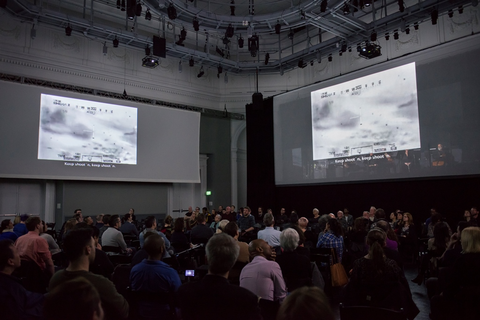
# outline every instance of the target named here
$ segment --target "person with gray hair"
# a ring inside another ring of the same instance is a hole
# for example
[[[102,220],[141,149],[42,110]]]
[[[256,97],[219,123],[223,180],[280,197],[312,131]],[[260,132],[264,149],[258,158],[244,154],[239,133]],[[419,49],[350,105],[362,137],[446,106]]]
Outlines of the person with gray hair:
[[[235,263],[239,254],[239,248],[235,239],[224,233],[214,235],[209,240],[206,247],[206,254],[208,262],[208,273],[201,281],[186,283],[180,287],[176,295],[182,320],[199,319],[203,319],[218,320],[226,318],[236,320],[255,319],[262,319],[256,295],[244,288],[229,284],[227,279],[230,270]],[[203,299],[199,299],[199,297],[208,297],[209,301],[215,301],[215,306],[214,308]]]
[[[311,265],[308,257],[299,253],[294,250],[298,247],[299,241],[299,234],[294,228],[287,228],[281,232],[280,239],[280,243],[283,250],[283,253],[276,258],[276,260],[280,266],[282,274],[289,292],[306,285],[312,285]]]
[[[265,240],[268,244],[274,248],[279,247],[280,245],[280,236],[281,232],[277,230],[275,230],[273,226],[275,222],[274,218],[272,213],[266,213],[263,220],[265,227],[265,229],[258,232],[257,237],[259,239]]]

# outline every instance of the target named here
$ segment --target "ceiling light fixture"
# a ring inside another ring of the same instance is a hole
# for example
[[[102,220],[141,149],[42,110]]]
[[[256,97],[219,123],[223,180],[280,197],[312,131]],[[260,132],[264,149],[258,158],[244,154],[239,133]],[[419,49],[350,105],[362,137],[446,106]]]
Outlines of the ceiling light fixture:
[[[218,79],[220,75],[223,71],[223,68],[220,64],[217,68],[217,77]]]
[[[232,25],[233,24],[229,24],[227,28],[225,33],[226,37],[230,38],[233,37],[234,33],[234,29]]]
[[[142,11],[142,7],[140,2],[139,1],[136,5],[135,10],[135,15],[137,16],[141,16]]]
[[[436,25],[438,20],[438,11],[439,10],[435,9],[433,11],[432,9],[431,16],[431,21],[432,25]]]
[[[72,29],[69,23],[68,24],[66,28],[65,27],[65,32],[66,36],[71,36],[72,32]]]
[[[329,54],[328,57],[328,62],[332,62],[333,58],[332,59],[332,54]]]
[[[158,58],[153,56],[147,55],[142,60],[142,66],[145,67],[153,69],[159,65],[159,60]]]
[[[404,12],[405,8],[403,1],[404,0],[398,0],[399,11],[402,12]]]
[[[303,69],[303,67],[304,69],[307,65],[306,61],[305,63],[302,57],[298,62],[298,67]]]
[[[347,3],[345,3],[343,8],[342,11],[343,9],[343,14],[346,15],[350,14],[350,9]]]
[[[230,4],[231,4],[230,8],[231,14],[231,16],[235,16],[235,1],[233,0],[231,0]]]
[[[268,65],[268,64],[270,57],[269,53],[267,52],[265,56],[265,59],[264,64],[267,65]]]
[[[399,38],[399,34],[397,29],[395,29],[394,32],[394,40],[398,40]]]
[[[244,44],[244,40],[241,35],[240,35],[238,39],[238,46],[239,48],[243,48]]]
[[[201,78],[204,74],[204,70],[202,65],[200,69],[200,70],[197,76],[197,78]]]
[[[193,23],[193,27],[195,31],[199,31],[199,21],[196,16],[195,18],[194,16]]]
[[[328,1],[326,0],[322,0],[321,4],[320,5],[320,11],[323,12],[321,13],[326,12]]]
[[[113,47],[116,48],[119,46],[119,41],[115,35],[115,37],[113,41]]]
[[[122,0],[121,3],[121,11],[126,11],[126,7],[125,0]]]
[[[448,17],[451,18],[453,17],[454,13],[452,9],[449,9],[448,12]]]
[[[377,41],[377,33],[374,31],[376,30],[372,31],[371,35],[370,36],[370,41],[374,42]]]
[[[189,66],[192,67],[194,66],[194,60],[192,56],[189,61]]]
[[[151,13],[148,8],[147,9],[147,10],[145,14],[145,20],[149,21],[153,18],[152,17]]]
[[[390,38],[390,36],[388,32],[386,33],[385,34],[385,39],[387,42]]]
[[[463,14],[463,5],[460,5],[458,8],[458,10],[459,14]]]
[[[121,1],[119,0],[117,0],[116,3],[117,10],[118,9],[120,9],[121,5]]]
[[[281,25],[277,19],[277,24],[275,26],[275,32],[276,34],[280,34],[281,30]]]
[[[151,54],[151,50],[148,44],[147,44],[145,48],[145,55],[149,56]]]
[[[174,20],[177,18],[177,14],[176,9],[173,4],[174,3],[170,3],[170,4],[167,9],[167,12],[169,19]]]
[[[250,51],[251,57],[256,57],[257,53],[259,50],[259,39],[257,35],[254,35],[248,39],[248,50]]]

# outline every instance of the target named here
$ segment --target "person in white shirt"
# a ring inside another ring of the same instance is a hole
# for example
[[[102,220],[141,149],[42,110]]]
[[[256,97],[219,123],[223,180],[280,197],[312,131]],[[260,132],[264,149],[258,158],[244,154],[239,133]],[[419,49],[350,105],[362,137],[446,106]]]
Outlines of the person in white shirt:
[[[265,229],[258,232],[257,238],[265,241],[271,246],[275,248],[280,246],[280,236],[281,232],[273,228],[275,221],[272,213],[266,213],[263,220],[264,224],[266,227]]]

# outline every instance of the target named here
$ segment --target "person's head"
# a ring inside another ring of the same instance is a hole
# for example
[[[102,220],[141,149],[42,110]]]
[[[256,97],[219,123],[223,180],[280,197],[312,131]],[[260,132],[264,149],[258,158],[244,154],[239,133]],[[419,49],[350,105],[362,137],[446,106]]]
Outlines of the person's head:
[[[373,269],[377,272],[383,269],[385,265],[385,261],[383,248],[386,243],[386,233],[382,229],[375,227],[368,232],[366,240],[367,244],[369,247],[369,256],[373,263]]]
[[[128,213],[132,215],[133,216],[135,211],[134,208],[130,208]]]
[[[218,211],[221,212],[223,211],[223,206],[221,205],[218,206]]]
[[[269,213],[273,214],[273,212],[271,208],[268,208],[267,211],[267,213]]]
[[[306,320],[334,320],[335,318],[330,306],[329,300],[325,294],[320,288],[314,287],[309,287],[305,286],[297,289],[288,295],[281,305],[277,316],[276,320],[295,320],[299,319]]]
[[[43,231],[43,226],[40,218],[31,216],[31,217],[28,218],[25,223],[28,231],[35,231],[39,232],[39,233]]]
[[[75,227],[74,226],[79,222],[74,218],[72,218],[66,221],[64,231],[66,235],[70,230],[71,230]]]
[[[390,216],[389,217],[390,221],[396,221],[396,216],[395,212],[391,212]]]
[[[132,215],[129,213],[128,213],[124,215],[124,220],[125,222],[129,222],[133,221]]]
[[[93,232],[91,228],[73,228],[65,237],[63,247],[66,258],[71,262],[73,261],[77,261],[81,259],[87,259],[90,263],[94,261],[95,257],[95,242],[93,238]]]
[[[189,206],[188,208],[188,212],[193,212],[193,210],[192,206]]]
[[[195,213],[198,215],[200,212],[200,207],[196,206],[198,207],[195,207]]]
[[[388,239],[398,242],[398,239],[395,233],[388,222],[384,220],[381,220],[377,222],[376,227],[377,227],[383,230],[386,234]]]
[[[434,238],[434,244],[437,249],[441,249],[445,250],[446,249],[446,245],[450,237],[450,230],[446,223],[438,223],[434,226],[433,230]]]
[[[223,232],[229,235],[234,238],[238,238],[238,226],[235,221],[234,223],[233,221],[231,222],[230,222],[223,228]]]
[[[273,226],[274,222],[274,217],[272,213],[267,213],[264,215],[263,222],[266,227],[269,227]]]
[[[284,251],[288,252],[293,251],[298,247],[299,241],[299,235],[297,231],[295,229],[291,228],[286,228],[288,229],[283,230],[280,235],[280,244]]]
[[[471,212],[471,216],[475,218],[477,218],[479,214],[479,212],[477,208],[478,207],[472,207],[470,211]]]
[[[89,225],[93,225],[94,222],[92,218],[93,217],[87,216],[84,218],[84,222],[88,224]]]
[[[205,215],[209,214],[208,213],[208,208],[207,207],[203,207],[202,209],[202,213]]]
[[[248,217],[250,215],[251,211],[251,209],[247,206],[245,206],[243,210],[243,213],[244,217]]]
[[[164,224],[167,225],[171,225],[173,221],[173,218],[169,215],[167,215],[164,220]]]
[[[226,208],[226,213],[229,214],[231,213],[231,208],[232,207],[228,206]]]
[[[121,220],[119,216],[120,215],[112,215],[110,218],[109,222],[109,226],[117,229],[121,227]]]
[[[470,220],[471,216],[471,214],[470,210],[465,210],[464,213],[464,217],[466,220]]]
[[[298,213],[297,215],[296,211],[292,211],[290,215],[289,222],[294,225],[296,225],[298,221]]]
[[[342,235],[342,228],[340,224],[337,219],[333,218],[329,218],[327,222],[327,225],[329,229],[334,235],[338,237]]]
[[[261,215],[263,214],[263,208],[262,207],[258,207],[257,212],[260,216]]]
[[[148,236],[145,240],[143,248],[147,253],[150,260],[160,260],[165,250],[165,243],[163,239],[159,234],[152,232],[152,234]]]
[[[103,216],[102,221],[105,226],[109,226],[109,222],[111,215],[109,214],[107,214]]]
[[[344,216],[344,215],[343,211],[339,210],[338,212],[337,210],[337,217],[338,219],[342,219]]]
[[[281,208],[280,212],[283,216],[284,215],[286,211],[285,208]]]
[[[249,252],[252,258],[256,256],[261,256],[267,259],[270,259],[272,255],[272,247],[265,241],[261,239],[257,239],[252,241],[251,241],[249,245]]]
[[[239,246],[236,240],[230,236],[226,234],[220,233],[222,234],[217,234],[210,238],[206,246],[206,253],[208,264],[209,273],[216,275],[225,275],[233,266],[237,260],[239,253]]]
[[[375,218],[378,219],[386,219],[386,215],[385,211],[381,208],[377,208],[379,209],[376,209],[375,214]]]
[[[203,213],[199,213],[196,217],[196,220],[198,224],[205,224],[205,215],[204,217]]]
[[[369,210],[369,217],[373,217],[375,216],[376,208],[373,206],[371,206]]]
[[[24,222],[30,217],[26,214],[22,214],[21,216],[20,214],[20,222],[26,223]]]
[[[442,220],[442,218],[441,214],[440,214],[436,212],[431,216],[431,223],[433,227],[435,225]]]
[[[330,213],[328,214],[330,218],[336,219],[336,216],[332,213]]]
[[[461,236],[461,242],[462,248],[465,253],[476,253],[480,252],[480,228],[478,227],[467,227],[462,231]]]
[[[437,148],[440,152],[441,150],[442,152],[443,146],[442,144],[438,144],[437,147]]]
[[[405,212],[403,216],[403,222],[406,223],[408,222],[408,225],[413,225],[413,217],[409,212]]]
[[[10,219],[3,219],[0,226],[0,233],[4,231],[4,230],[8,230],[13,229],[13,224]]]
[[[362,216],[363,218],[368,219],[369,219],[369,212],[367,211],[363,211]]]
[[[357,217],[354,221],[354,230],[359,232],[361,231],[365,231],[366,229],[366,222],[367,222],[364,217]]]
[[[82,214],[82,210],[80,209],[75,209],[74,211],[74,215],[79,214],[81,215]]]
[[[183,217],[179,217],[175,219],[174,226],[174,232],[183,232],[184,230],[184,226],[185,222]]]
[[[316,207],[315,209],[314,207],[313,212],[314,217],[320,216],[319,215],[319,211]]]
[[[17,268],[21,266],[21,260],[17,250],[12,241],[8,239],[0,240],[0,271],[5,273],[10,274]]]
[[[151,229],[156,227],[156,218],[153,216],[148,216],[145,220],[145,228]]]
[[[74,320],[100,320],[104,318],[104,314],[99,293],[89,281],[82,277],[78,277],[65,282],[57,286],[46,295],[44,304],[43,313],[46,320],[62,320],[66,318]]]
[[[219,223],[216,233],[222,233],[225,227],[230,221],[225,219],[223,221],[222,219]]]
[[[396,213],[397,217],[397,221],[403,221],[403,212],[401,211],[397,211]]]
[[[216,209],[212,209],[211,212],[212,215],[215,216],[216,216],[217,212],[216,214]]]
[[[215,219],[214,217],[215,223],[217,223],[221,221],[221,216],[222,215],[219,214],[215,215]]]
[[[82,211],[80,209],[76,209],[73,217],[74,218],[79,222],[83,222],[83,218]]]
[[[343,211],[345,216],[348,216],[349,214],[349,210],[346,208],[345,207]]]
[[[308,224],[308,219],[306,217],[302,217],[298,219],[298,225],[301,229],[305,230],[307,228]]]

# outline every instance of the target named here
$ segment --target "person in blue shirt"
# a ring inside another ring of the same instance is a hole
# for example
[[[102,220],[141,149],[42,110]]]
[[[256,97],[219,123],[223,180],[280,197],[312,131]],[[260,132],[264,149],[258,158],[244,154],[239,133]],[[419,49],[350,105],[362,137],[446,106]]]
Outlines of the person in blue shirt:
[[[174,294],[181,285],[181,281],[176,270],[172,268],[167,264],[161,261],[163,255],[165,251],[165,243],[163,239],[160,235],[153,233],[146,238],[143,248],[148,253],[148,258],[133,267],[130,273],[130,282],[132,291],[144,293],[149,293],[166,294],[170,296],[174,296]],[[153,316],[158,317],[159,313],[165,313],[169,311],[170,307],[166,299],[164,304],[160,304],[156,301],[144,301],[140,300],[139,305],[138,314],[144,319],[148,319]]]
[[[26,214],[22,214],[20,217],[20,222],[16,224],[15,225],[13,229],[13,230],[17,235],[19,237],[23,235],[27,234],[28,231],[26,226],[25,222],[28,218],[28,215]]]

